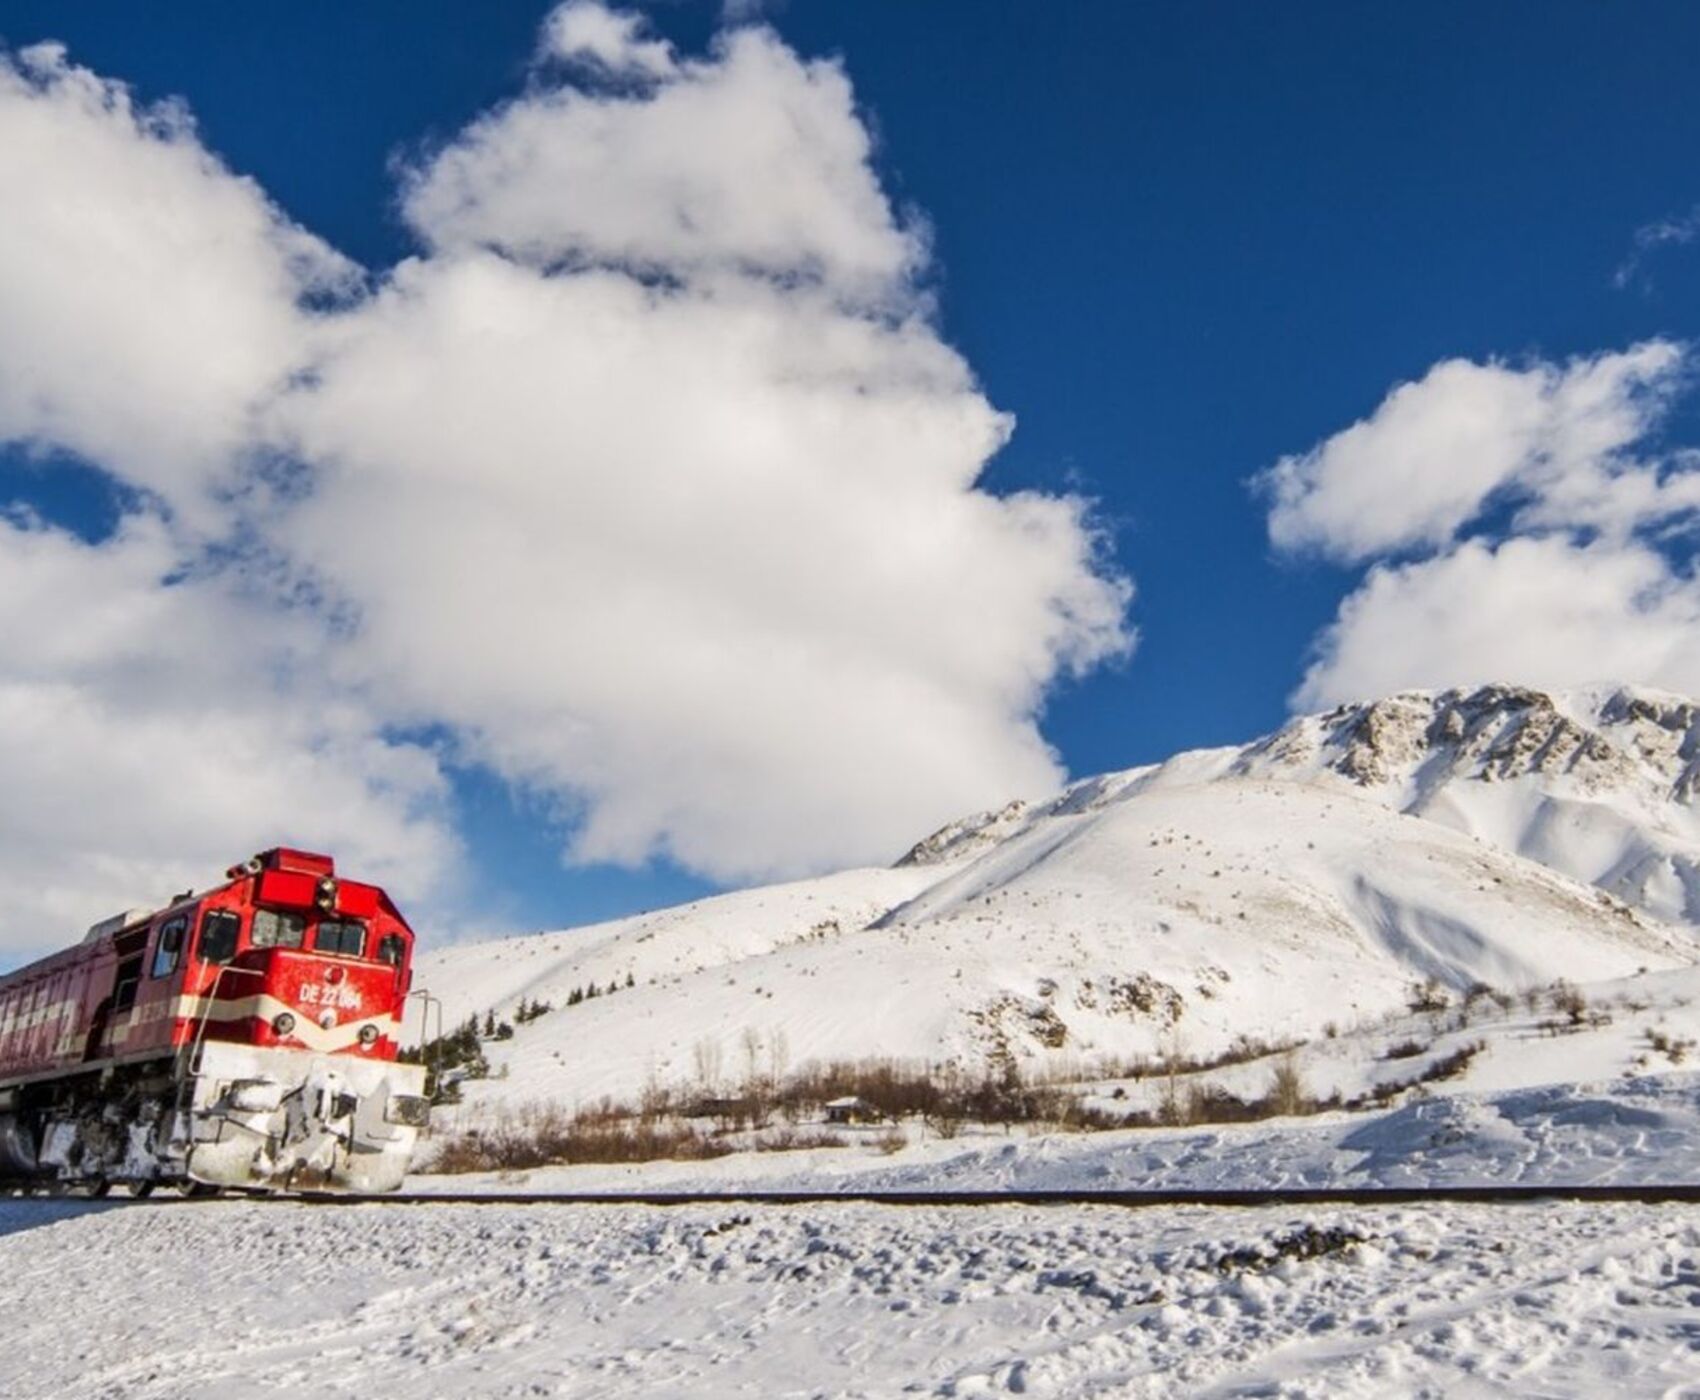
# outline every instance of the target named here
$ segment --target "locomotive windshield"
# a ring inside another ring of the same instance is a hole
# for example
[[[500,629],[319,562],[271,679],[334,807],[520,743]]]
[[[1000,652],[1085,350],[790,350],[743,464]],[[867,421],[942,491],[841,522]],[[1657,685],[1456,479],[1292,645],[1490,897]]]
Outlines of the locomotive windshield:
[[[241,922],[239,914],[229,910],[211,910],[204,916],[200,940],[200,958],[208,964],[226,964],[232,960],[236,951]]]
[[[358,921],[326,919],[320,922],[316,931],[314,945],[316,950],[351,957],[359,957],[363,955],[366,931],[365,926]]]
[[[306,923],[305,917],[294,913],[257,908],[253,915],[250,938],[251,946],[258,948],[276,947],[301,948],[304,942]]]

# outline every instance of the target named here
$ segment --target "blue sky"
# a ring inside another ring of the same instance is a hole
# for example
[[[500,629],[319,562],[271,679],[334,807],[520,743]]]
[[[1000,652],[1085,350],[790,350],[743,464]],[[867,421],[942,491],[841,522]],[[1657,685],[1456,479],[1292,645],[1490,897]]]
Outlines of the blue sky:
[[[1084,493],[1133,586],[1134,652],[1048,685],[1039,728],[1072,774],[1148,762],[1182,747],[1238,741],[1280,723],[1335,612],[1372,566],[1410,560],[1414,538],[1391,529],[1389,548],[1361,551],[1311,531],[1312,548],[1279,551],[1270,544],[1269,500],[1250,478],[1373,415],[1389,391],[1449,359],[1557,366],[1655,341],[1681,347],[1700,327],[1700,252],[1685,221],[1700,203],[1700,105],[1690,77],[1700,20],[1692,5],[1644,5],[1632,17],[1598,4],[1474,6],[1008,5],[790,0],[765,18],[800,58],[837,57],[876,140],[872,169],[897,210],[924,215],[932,253],[919,281],[937,297],[937,328],[1017,428],[980,480],[992,492]],[[204,143],[230,170],[255,180],[288,218],[378,276],[420,246],[398,209],[396,169],[450,143],[469,121],[542,80],[529,66],[548,5],[299,5],[263,12],[223,5],[67,6],[13,2],[0,7],[0,35],[14,51],[49,37],[66,43],[71,62],[132,86],[138,100],[183,99]],[[450,760],[453,818],[470,872],[460,898],[512,926],[557,925],[685,897],[712,884],[674,859],[561,865],[562,827],[574,821],[571,784],[525,797],[462,754]],[[93,541],[111,533],[122,497],[105,473],[40,442],[0,456],[0,494]],[[1622,439],[1645,457],[1693,439],[1685,350],[1658,381],[1661,401]],[[717,4],[649,5],[650,34],[701,55],[721,22]],[[1657,530],[1655,549],[1683,579],[1693,553],[1687,528]],[[1450,543],[1506,529],[1507,500],[1494,497]],[[1676,686],[1685,675],[1650,662],[1639,680]],[[1687,460],[1665,455],[1652,468],[1668,480]]]

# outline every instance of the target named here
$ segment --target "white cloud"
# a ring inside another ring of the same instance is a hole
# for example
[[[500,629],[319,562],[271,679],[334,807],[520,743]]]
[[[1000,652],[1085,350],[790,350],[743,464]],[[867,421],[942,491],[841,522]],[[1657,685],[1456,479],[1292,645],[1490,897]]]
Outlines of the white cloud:
[[[671,47],[663,41],[643,38],[645,23],[641,15],[612,11],[600,4],[574,0],[553,11],[544,24],[543,54],[569,62],[586,63],[616,77],[666,78],[676,75],[677,67]]]
[[[0,436],[65,446],[151,493],[153,504],[98,546],[13,520],[0,533],[0,567],[18,605],[0,604],[0,789],[50,794],[0,834],[0,944],[37,942],[40,921],[78,922],[170,880],[199,878],[283,828],[423,889],[455,859],[435,755],[387,736],[418,725],[573,814],[572,849],[582,859],[638,860],[659,851],[723,879],[889,857],[932,822],[1059,779],[1035,718],[1053,679],[1126,652],[1128,584],[1105,567],[1081,500],[976,490],[978,474],[1012,429],[940,336],[916,283],[926,245],[885,201],[843,71],[802,61],[765,28],[726,34],[707,58],[678,58],[629,15],[575,3],[545,25],[545,64],[524,96],[472,126],[408,179],[403,208],[426,248],[355,295],[350,267],[209,156],[180,112],[137,110],[122,87],[71,67],[57,48],[31,51],[0,76],[0,178],[25,194],[0,222]],[[345,295],[333,309],[303,310],[303,295],[332,284]],[[278,454],[293,465],[285,490],[266,484]]]
[[[1378,566],[1346,601],[1319,643],[1318,655],[1294,699],[1301,708],[1319,708],[1407,689],[1505,681],[1550,688],[1627,680],[1700,696],[1700,584],[1690,572],[1676,572],[1659,552],[1642,545],[1596,541],[1587,545],[1551,534],[1490,544],[1474,540],[1433,558],[1398,566]]]
[[[278,416],[319,476],[283,527],[296,558],[360,611],[363,652],[407,709],[450,720],[474,753],[512,778],[585,803],[578,856],[633,861],[659,851],[725,879],[892,856],[913,831],[1005,793],[1045,789],[1060,775],[1032,720],[1059,668],[1086,668],[1125,649],[1126,584],[1099,572],[1081,502],[1033,496],[995,499],[972,485],[1011,429],[938,335],[908,277],[914,249],[878,191],[847,85],[836,68],[804,65],[766,31],[742,31],[659,87],[637,93],[536,92],[478,126],[416,177],[407,207],[434,252],[400,268]]]
[[[1443,361],[1418,383],[1397,387],[1368,419],[1277,465],[1261,481],[1271,494],[1270,537],[1284,551],[1311,549],[1350,563],[1381,557],[1322,636],[1294,703],[1317,706],[1401,689],[1505,680],[1551,687],[1623,680],[1700,693],[1700,586],[1677,546],[1700,512],[1700,462],[1692,451],[1652,448],[1650,438],[1687,374],[1684,348],[1658,340],[1621,353],[1522,368]]]
[[[242,596],[230,578],[182,577],[180,557],[159,523],[138,515],[111,541],[95,547],[29,521],[0,518],[0,806],[0,949],[50,948],[98,917],[211,880],[230,862],[278,841],[318,844],[421,899],[444,894],[457,851],[443,818],[444,782],[430,753],[376,737],[373,718],[353,697],[325,695],[314,674],[317,632]]]
[[[1543,498],[1570,496],[1628,467],[1619,454],[1645,434],[1669,395],[1682,358],[1678,346],[1653,340],[1626,352],[1524,368],[1450,360],[1435,365],[1420,381],[1396,386],[1372,415],[1302,454],[1285,457],[1259,479],[1273,500],[1269,523],[1272,542],[1285,551],[1312,549],[1348,563],[1407,549],[1444,546],[1502,490]],[[1610,502],[1600,501],[1602,527],[1614,514]]]
[[[230,174],[204,149],[181,106],[138,107],[124,86],[68,63],[62,47],[48,44],[23,50],[12,62],[0,52],[0,188],[5,190],[5,214],[0,219],[0,440],[42,441],[67,448],[170,500],[180,513],[206,524],[205,493],[230,485],[237,455],[251,439],[250,412],[307,355],[310,321],[296,307],[302,294],[347,285],[353,269],[318,240],[287,222],[252,182]]]
[[[921,234],[898,224],[871,168],[869,134],[855,115],[851,85],[836,63],[802,61],[768,29],[746,27],[721,36],[713,56],[650,75],[662,79],[638,93],[543,87],[478,121],[410,179],[402,207],[408,220],[436,255],[492,247],[508,257],[538,267],[599,264],[675,278],[718,272],[822,283],[842,297],[869,302],[902,290],[925,253]],[[557,13],[579,26],[623,23],[600,6],[579,3]]]
[[[1658,219],[1637,229],[1632,240],[1631,251],[1614,272],[1613,285],[1621,289],[1636,281],[1650,254],[1662,246],[1685,245],[1700,237],[1700,206],[1685,215]]]

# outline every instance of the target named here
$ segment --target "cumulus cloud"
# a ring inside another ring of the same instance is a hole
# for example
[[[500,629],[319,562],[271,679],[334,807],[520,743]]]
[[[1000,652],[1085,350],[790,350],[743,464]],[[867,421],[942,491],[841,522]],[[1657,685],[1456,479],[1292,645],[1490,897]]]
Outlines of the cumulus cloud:
[[[1284,458],[1258,480],[1272,500],[1269,523],[1272,542],[1285,552],[1312,549],[1347,563],[1406,549],[1443,547],[1501,492],[1519,493],[1538,502],[1536,510],[1592,496],[1597,525],[1622,528],[1609,480],[1637,470],[1621,456],[1655,422],[1675,384],[1682,352],[1670,342],[1652,341],[1623,353],[1520,368],[1450,359],[1436,365],[1418,382],[1397,386],[1370,416],[1304,453]]]
[[[1435,366],[1420,382],[1396,387],[1370,417],[1271,469],[1258,482],[1270,497],[1270,539],[1284,552],[1314,551],[1346,563],[1377,561],[1322,635],[1294,702],[1313,707],[1405,688],[1506,680],[1554,687],[1620,679],[1700,693],[1700,584],[1682,541],[1700,516],[1700,459],[1690,450],[1656,446],[1656,429],[1688,376],[1686,348],[1655,340],[1620,353],[1518,367],[1451,360]]]
[[[299,307],[302,297],[348,287],[355,269],[320,241],[287,221],[253,182],[231,174],[200,144],[188,113],[180,105],[140,106],[123,86],[69,63],[62,47],[45,43],[0,60],[0,187],[6,191],[6,213],[0,220],[0,438],[51,444],[80,454],[171,503],[189,518],[207,524],[205,495],[231,488],[241,452],[252,440],[251,412],[307,355],[311,320]]]
[[[67,917],[88,870],[134,873],[233,836],[297,822],[413,882],[453,858],[438,755],[392,736],[430,730],[445,752],[553,800],[576,859],[638,861],[660,853],[724,880],[887,858],[929,825],[1062,776],[1035,722],[1049,685],[1128,651],[1128,582],[1107,565],[1083,500],[1030,493],[993,497],[975,483],[1012,428],[938,332],[924,291],[925,236],[889,206],[843,70],[800,58],[763,27],[729,31],[705,57],[679,56],[629,14],[573,2],[546,21],[533,83],[408,173],[400,197],[421,254],[370,275],[352,268],[209,155],[180,111],[139,111],[121,86],[73,68],[58,49],[30,50],[8,69],[0,109],[0,168],[31,191],[26,235],[0,229],[0,436],[67,447],[150,494],[115,539],[94,546],[15,520],[0,538],[18,580],[71,600],[88,656],[127,606],[126,643],[98,665],[30,659],[43,644],[39,615],[0,612],[0,693],[25,692],[0,743],[0,785],[46,782],[74,751],[47,734],[58,711],[85,767],[34,848],[66,851],[53,897],[21,892],[22,868],[0,864],[0,921]],[[157,829],[128,815],[164,779],[196,796]],[[64,342],[42,358],[12,335],[17,306]],[[86,804],[104,765],[125,773],[126,803]],[[220,664],[151,665],[204,650]],[[153,336],[189,300],[163,349]]]
[[[577,0],[559,7],[545,20],[542,53],[569,62],[585,63],[609,75],[657,79],[674,76],[678,70],[670,44],[644,36],[645,23],[640,15],[612,11],[601,5]]]
[[[311,663],[320,643],[315,630],[244,597],[228,577],[186,577],[167,530],[155,519],[135,515],[115,538],[97,547],[24,518],[0,518],[0,790],[0,948],[45,947],[101,916],[209,880],[234,859],[280,841],[318,843],[424,899],[438,894],[456,853],[444,819],[445,785],[431,754],[377,737],[372,716],[348,695],[326,695]]]
[[[725,879],[887,857],[910,831],[1006,792],[1044,789],[1059,773],[1032,719],[1059,668],[1083,669],[1125,649],[1126,584],[1100,570],[1081,501],[1029,495],[996,499],[973,484],[1011,429],[937,332],[911,279],[919,249],[880,193],[846,79],[834,65],[803,63],[767,30],[741,30],[643,91],[539,90],[477,124],[411,179],[404,207],[431,255],[403,266],[344,327],[310,386],[279,403],[278,420],[318,478],[286,518],[294,556],[360,612],[362,651],[408,709],[450,720],[473,753],[517,781],[570,795],[585,807],[573,848],[581,858],[633,860],[662,852]],[[439,572],[420,563],[451,557],[470,566]],[[359,549],[362,532],[380,532],[388,548]]]
[[[1700,696],[1700,582],[1649,547],[1546,535],[1490,543],[1471,540],[1446,553],[1404,565],[1376,567],[1342,605],[1295,700],[1304,709],[1407,689],[1505,681],[1551,688],[1627,680]]]
[[[585,45],[591,32],[603,36],[592,51],[618,72],[637,66],[655,81],[637,92],[565,85],[540,87],[479,121],[410,177],[402,205],[407,220],[437,256],[487,249],[540,270],[604,266],[665,279],[753,273],[783,282],[823,284],[836,295],[864,302],[911,294],[909,278],[925,254],[921,233],[898,224],[873,172],[869,135],[855,113],[850,82],[835,62],[803,62],[767,28],[739,28],[721,37],[712,56],[675,65],[670,53],[637,42],[630,18],[581,2],[558,12],[550,27],[557,50],[564,25]]]

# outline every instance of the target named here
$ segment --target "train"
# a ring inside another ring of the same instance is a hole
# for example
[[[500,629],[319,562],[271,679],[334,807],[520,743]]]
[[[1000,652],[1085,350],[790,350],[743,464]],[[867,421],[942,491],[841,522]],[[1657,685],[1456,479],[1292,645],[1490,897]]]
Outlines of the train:
[[[117,1184],[140,1196],[163,1184],[194,1194],[235,1187],[265,1191],[382,1192],[399,1188],[430,1112],[424,1067],[397,1058],[412,976],[414,933],[387,894],[376,885],[342,878],[328,855],[279,846],[229,868],[222,884],[202,892],[186,891],[158,910],[133,910],[95,924],[79,943],[0,977],[0,1185],[106,1192]]]

